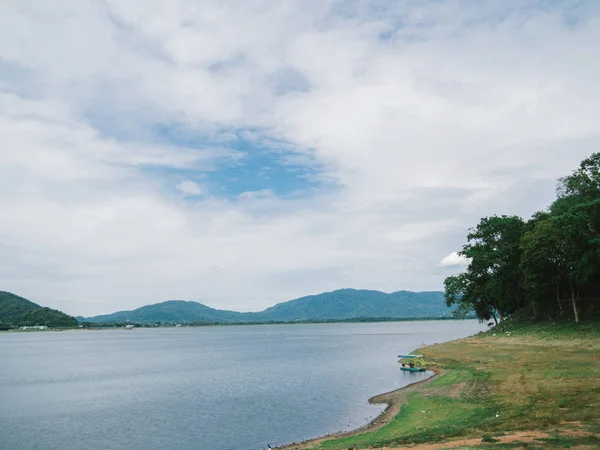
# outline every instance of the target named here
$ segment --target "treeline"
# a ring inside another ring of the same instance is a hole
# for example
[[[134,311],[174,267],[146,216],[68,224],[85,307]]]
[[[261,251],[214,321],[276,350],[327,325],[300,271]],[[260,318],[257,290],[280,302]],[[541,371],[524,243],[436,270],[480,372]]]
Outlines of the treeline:
[[[65,314],[60,311],[45,307],[41,307],[41,308],[29,311],[21,315],[8,318],[3,318],[0,322],[0,330],[7,330],[24,326],[46,326],[50,328],[74,328],[78,326],[77,320],[73,317]]]
[[[443,320],[456,320],[456,317],[452,315],[446,316],[425,317],[413,318],[389,318],[385,317],[377,318],[362,318],[340,319],[307,320],[287,321],[273,321],[251,322],[230,322],[208,321],[172,322],[159,322],[152,324],[145,324],[137,322],[118,322],[96,323],[82,321],[80,324],[83,328],[122,328],[128,325],[132,325],[137,328],[170,327],[178,325],[186,327],[213,326],[221,325],[225,326],[263,325],[279,325],[302,324],[350,323],[389,322],[420,321]],[[476,318],[472,314],[462,318]]]
[[[57,310],[46,307],[45,307],[28,312],[17,318],[13,319],[13,324],[17,326],[29,326],[44,325],[53,328],[73,328],[78,326],[78,322],[75,318]]]
[[[547,210],[535,214],[528,221],[516,216],[496,216],[483,218],[475,228],[469,230],[466,243],[459,254],[469,259],[469,264],[464,272],[447,278],[444,283],[447,306],[458,305],[454,315],[459,316],[473,311],[480,320],[494,319],[496,323],[509,315],[540,320],[562,318],[569,318],[577,322],[584,318],[600,316],[600,153],[595,153],[581,163],[580,167],[570,175],[558,180],[557,198]]]

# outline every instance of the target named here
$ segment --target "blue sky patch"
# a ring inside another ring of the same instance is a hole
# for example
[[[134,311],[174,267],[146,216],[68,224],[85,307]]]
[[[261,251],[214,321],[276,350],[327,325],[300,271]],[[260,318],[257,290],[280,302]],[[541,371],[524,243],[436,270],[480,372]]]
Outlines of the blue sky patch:
[[[141,169],[147,174],[160,179],[168,190],[178,193],[176,186],[183,181],[190,180],[202,186],[205,195],[235,199],[245,192],[270,190],[276,196],[302,196],[326,189],[328,184],[319,175],[323,169],[308,152],[298,153],[292,144],[269,136],[266,130],[251,128],[238,129],[200,130],[181,123],[146,124],[146,118],[133,115],[128,111],[113,107],[110,103],[100,103],[95,110],[88,111],[85,115],[88,122],[106,138],[143,144],[197,150],[212,155],[206,160],[202,160],[196,165],[184,168],[177,168],[162,166],[146,166]],[[306,88],[304,81],[287,73],[285,77],[287,81],[280,87],[282,93]]]
[[[261,130],[249,129],[222,130],[209,135],[176,126],[161,126],[156,128],[158,134],[157,139],[161,144],[189,148],[222,150],[223,157],[213,159],[209,169],[188,168],[184,169],[160,168],[147,169],[168,178],[170,183],[176,185],[178,181],[191,180],[203,186],[207,195],[235,199],[245,192],[269,190],[278,196],[298,196],[322,189],[325,183],[318,176],[321,170],[320,166],[310,157],[296,158],[297,154],[294,147],[286,142],[266,137]]]

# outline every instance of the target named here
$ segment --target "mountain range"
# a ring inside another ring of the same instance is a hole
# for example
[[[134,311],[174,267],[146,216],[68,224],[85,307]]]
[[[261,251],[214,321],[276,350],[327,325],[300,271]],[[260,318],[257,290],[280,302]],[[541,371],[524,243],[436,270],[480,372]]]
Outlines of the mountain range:
[[[444,304],[444,293],[436,291],[422,292],[399,291],[391,293],[369,290],[343,289],[330,292],[308,296],[277,304],[260,312],[239,312],[215,309],[194,301],[172,300],[145,306],[129,311],[121,311],[110,314],[91,317],[76,317],[81,322],[103,323],[130,322],[146,324],[163,323],[253,323],[367,319],[383,318],[390,319],[402,319],[449,316],[451,311]]]

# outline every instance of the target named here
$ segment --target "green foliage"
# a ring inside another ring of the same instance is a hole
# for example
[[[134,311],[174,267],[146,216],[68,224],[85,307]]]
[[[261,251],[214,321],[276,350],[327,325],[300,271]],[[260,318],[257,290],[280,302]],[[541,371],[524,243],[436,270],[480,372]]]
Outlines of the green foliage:
[[[77,327],[79,322],[73,317],[65,314],[60,311],[45,307],[28,312],[17,318],[13,319],[13,324],[19,326],[37,326],[41,325],[50,327],[63,328]]]
[[[499,440],[495,438],[488,434],[484,434],[482,438],[482,442],[487,443],[492,443],[499,442]]]
[[[17,327],[26,326],[43,326],[61,328],[67,328],[76,327],[78,323],[76,319],[57,310],[40,306],[24,298],[8,292],[0,291],[0,330],[6,330]]]
[[[7,320],[10,318],[20,316],[30,311],[40,308],[40,306],[26,299],[5,291],[0,291],[0,320]]]
[[[600,153],[595,153],[588,158],[582,161],[579,168],[570,175],[561,179],[557,191],[559,197],[577,197],[598,198],[600,195]]]
[[[559,196],[547,211],[537,213],[527,222],[516,216],[495,216],[482,219],[475,229],[470,230],[461,254],[469,259],[470,263],[465,272],[445,279],[445,296],[447,305],[457,305],[456,314],[464,314],[473,310],[480,320],[499,319],[512,315],[540,319],[571,317],[577,322],[583,317],[591,317],[600,314],[600,153],[596,153],[582,162],[579,168],[570,175],[559,180],[557,191]]]

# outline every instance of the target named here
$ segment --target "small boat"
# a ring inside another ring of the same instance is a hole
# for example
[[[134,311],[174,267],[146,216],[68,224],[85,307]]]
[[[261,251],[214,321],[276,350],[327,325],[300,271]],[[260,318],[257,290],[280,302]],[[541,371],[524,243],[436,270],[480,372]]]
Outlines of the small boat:
[[[399,360],[398,361],[401,365],[400,369],[404,371],[413,372],[426,372],[426,365],[423,355],[398,355]]]

